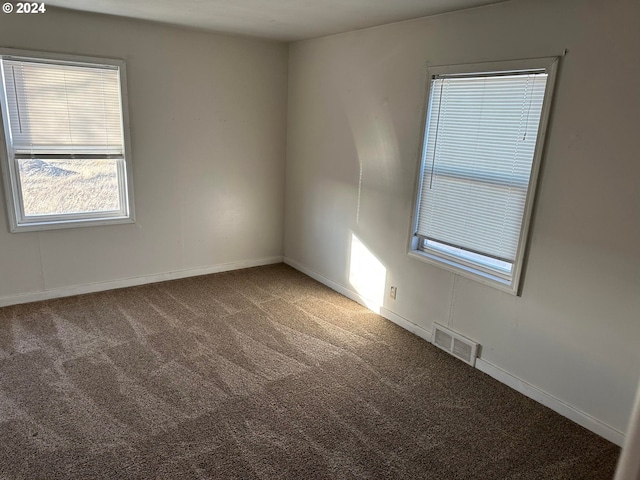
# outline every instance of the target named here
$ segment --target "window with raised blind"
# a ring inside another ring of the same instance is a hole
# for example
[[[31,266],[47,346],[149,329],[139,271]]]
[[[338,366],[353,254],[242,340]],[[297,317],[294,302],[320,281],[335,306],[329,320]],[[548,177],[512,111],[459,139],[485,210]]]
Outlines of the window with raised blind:
[[[2,113],[4,152],[2,166],[11,232],[133,222],[131,163],[128,146],[125,72],[123,61],[0,49],[0,98]]]
[[[428,107],[426,117],[411,250],[413,254],[461,274],[517,294],[535,188],[554,81],[556,58],[517,62],[429,68]]]

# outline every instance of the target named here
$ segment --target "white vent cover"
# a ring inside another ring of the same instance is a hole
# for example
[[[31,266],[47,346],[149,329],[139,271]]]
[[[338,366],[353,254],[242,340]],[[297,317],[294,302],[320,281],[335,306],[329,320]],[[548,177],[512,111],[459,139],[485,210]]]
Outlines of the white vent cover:
[[[478,344],[441,325],[434,323],[433,327],[431,343],[444,350],[468,364],[474,367],[478,349]]]

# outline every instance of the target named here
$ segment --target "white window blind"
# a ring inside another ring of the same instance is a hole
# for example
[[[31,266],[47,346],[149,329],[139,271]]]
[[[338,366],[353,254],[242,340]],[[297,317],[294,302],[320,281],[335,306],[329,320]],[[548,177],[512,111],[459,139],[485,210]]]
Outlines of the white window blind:
[[[507,262],[513,263],[516,258],[548,74],[543,71],[520,72],[438,76],[433,78],[431,85],[424,153],[422,180],[418,206],[417,235],[426,239]]]
[[[124,156],[123,126],[120,89],[119,70],[117,66],[109,65],[86,66],[69,63],[55,63],[9,58],[2,59],[11,143],[16,156],[39,156],[51,154],[65,155],[77,155]]]

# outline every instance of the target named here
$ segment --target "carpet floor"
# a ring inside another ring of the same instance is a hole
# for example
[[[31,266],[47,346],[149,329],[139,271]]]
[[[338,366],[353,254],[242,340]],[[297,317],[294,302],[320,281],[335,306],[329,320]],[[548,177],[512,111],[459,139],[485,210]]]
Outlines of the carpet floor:
[[[450,480],[555,479],[612,479],[619,448],[439,350],[419,338],[287,266],[281,264],[4,308],[0,308],[0,479],[410,479]]]

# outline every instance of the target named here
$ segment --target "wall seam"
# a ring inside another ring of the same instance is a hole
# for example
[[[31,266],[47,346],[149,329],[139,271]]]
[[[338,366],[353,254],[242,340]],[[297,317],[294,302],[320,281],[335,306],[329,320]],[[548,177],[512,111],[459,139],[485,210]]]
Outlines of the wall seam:
[[[38,251],[38,260],[40,268],[40,276],[42,288],[43,292],[47,289],[45,277],[43,259],[41,241],[41,232],[36,232],[37,237]]]
[[[451,290],[451,297],[449,307],[449,312],[447,322],[447,326],[451,328],[453,325],[453,319],[454,315],[453,315],[455,307],[455,292],[458,276],[454,274],[453,279]]]

